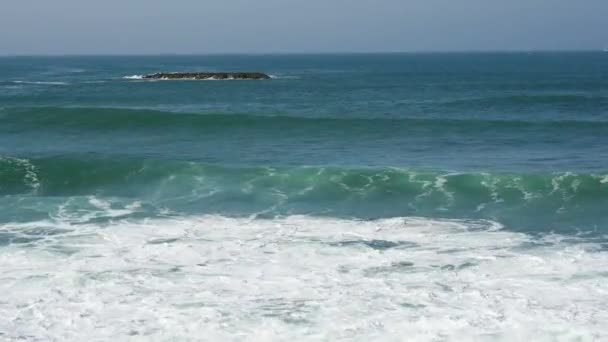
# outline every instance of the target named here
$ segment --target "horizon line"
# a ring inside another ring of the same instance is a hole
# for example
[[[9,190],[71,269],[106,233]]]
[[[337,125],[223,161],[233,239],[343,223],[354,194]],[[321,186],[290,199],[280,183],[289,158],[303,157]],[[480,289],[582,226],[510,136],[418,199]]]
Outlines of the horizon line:
[[[388,50],[384,51],[313,51],[307,52],[303,51],[283,52],[279,51],[273,52],[182,52],[173,53],[169,52],[156,53],[152,52],[146,53],[67,53],[34,53],[30,54],[22,53],[0,53],[0,57],[102,57],[116,57],[171,56],[235,56],[244,55],[259,56],[282,55],[369,55],[392,54],[465,54],[469,53],[484,54],[537,53],[579,53],[602,52],[608,52],[607,48],[599,48],[597,49],[526,49],[474,50],[428,50],[406,51],[392,51]]]

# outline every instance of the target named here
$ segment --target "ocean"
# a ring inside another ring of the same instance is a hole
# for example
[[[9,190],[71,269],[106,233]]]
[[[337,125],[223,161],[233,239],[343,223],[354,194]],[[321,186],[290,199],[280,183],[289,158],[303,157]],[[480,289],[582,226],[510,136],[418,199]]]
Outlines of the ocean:
[[[64,341],[99,340],[423,340],[507,340],[590,341],[608,339],[608,72],[608,54],[600,52],[540,53],[472,53],[265,55],[0,57],[0,340]],[[140,76],[157,72],[201,72],[205,71],[263,72],[273,76],[271,80],[145,80]]]

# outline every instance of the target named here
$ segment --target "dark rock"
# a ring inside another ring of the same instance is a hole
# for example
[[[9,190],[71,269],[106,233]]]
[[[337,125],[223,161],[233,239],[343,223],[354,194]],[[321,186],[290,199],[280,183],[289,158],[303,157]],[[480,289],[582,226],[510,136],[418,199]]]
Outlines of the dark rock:
[[[181,79],[204,80],[244,80],[248,79],[255,80],[266,79],[270,79],[269,75],[262,73],[238,72],[198,72],[194,73],[157,73],[143,76],[143,79]]]

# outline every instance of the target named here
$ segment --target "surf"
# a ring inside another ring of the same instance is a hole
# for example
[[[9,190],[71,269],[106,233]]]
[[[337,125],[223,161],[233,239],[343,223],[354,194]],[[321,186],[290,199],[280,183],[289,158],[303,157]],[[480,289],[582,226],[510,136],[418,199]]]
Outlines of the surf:
[[[204,212],[240,216],[257,215],[262,217],[295,214],[309,214],[368,218],[413,215],[499,219],[515,227],[545,231],[556,230],[575,231],[589,222],[603,218],[603,205],[608,199],[608,174],[562,173],[524,173],[458,172],[396,168],[351,168],[326,166],[288,167],[267,166],[261,167],[227,166],[181,161],[124,160],[55,158],[25,159],[4,156],[0,161],[0,194],[7,196],[19,196],[25,201],[48,197],[68,198],[84,204],[75,206],[74,210],[87,209],[86,196],[101,196],[115,202],[117,210],[132,198],[145,204],[142,214],[155,216],[166,210],[182,215]]]
[[[580,241],[554,234],[539,238],[505,230],[496,222],[481,220],[445,220],[420,217],[406,217],[368,221],[298,216],[270,219],[231,218],[213,215],[123,221],[106,226],[47,221],[0,225],[0,233],[27,236],[38,233],[43,238],[30,242],[27,253],[13,245],[0,249],[0,267],[12,271],[2,281],[3,293],[12,300],[0,307],[6,319],[0,320],[0,328],[8,338],[32,336],[72,339],[84,338],[91,327],[96,327],[97,337],[107,339],[128,335],[162,338],[164,330],[186,339],[204,336],[225,339],[241,336],[278,339],[298,338],[314,332],[314,336],[329,339],[359,337],[400,339],[405,328],[411,338],[432,339],[448,335],[468,339],[484,336],[494,339],[585,339],[608,332],[605,327],[606,287],[602,281],[608,271],[608,255],[597,243]],[[72,310],[76,302],[80,310]]]

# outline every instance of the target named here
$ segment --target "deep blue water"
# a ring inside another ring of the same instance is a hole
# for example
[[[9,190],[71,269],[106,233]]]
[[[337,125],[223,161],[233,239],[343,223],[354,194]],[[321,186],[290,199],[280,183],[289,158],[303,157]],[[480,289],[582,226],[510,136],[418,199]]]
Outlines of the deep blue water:
[[[502,54],[428,54],[104,57],[13,57],[0,59],[0,200],[6,205],[0,216],[1,221],[38,219],[72,196],[106,196],[119,207],[125,198],[138,198],[147,206],[135,215],[214,213],[234,215],[276,215],[303,214],[369,218],[416,215],[458,218],[485,218],[499,221],[514,229],[606,231],[608,194],[608,57],[605,53],[508,53]],[[259,81],[145,81],[133,76],[163,71],[261,71],[275,78]],[[15,199],[38,204],[40,209],[13,204]],[[191,194],[192,189],[205,195],[198,196]],[[173,200],[184,195],[188,200]]]

